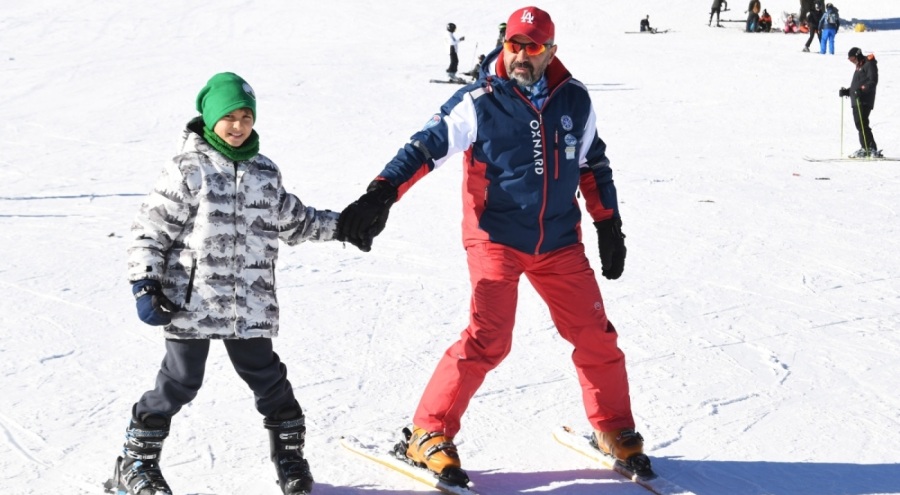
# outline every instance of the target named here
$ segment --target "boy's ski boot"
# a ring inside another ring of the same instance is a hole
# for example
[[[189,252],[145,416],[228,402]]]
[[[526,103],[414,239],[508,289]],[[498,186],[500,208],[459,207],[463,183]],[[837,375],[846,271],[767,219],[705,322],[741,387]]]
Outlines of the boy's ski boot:
[[[264,427],[269,430],[270,446],[270,457],[276,468],[278,479],[278,484],[285,495],[306,495],[311,493],[314,481],[307,461],[303,456],[303,450],[305,443],[305,418],[298,404],[279,411],[271,417],[264,418]]]
[[[123,450],[123,455],[117,458],[113,477],[104,484],[106,492],[121,495],[173,495],[162,474],[158,463],[160,458],[163,442],[169,433],[170,421],[166,417],[149,414],[141,418],[133,417],[126,432],[126,440]]]
[[[632,429],[626,428],[603,432],[595,430],[592,439],[592,445],[604,453],[615,458],[616,462],[624,466],[639,476],[645,478],[656,477],[652,470],[650,460],[643,452],[643,439],[641,435]]]
[[[427,469],[435,474],[437,478],[446,483],[457,486],[467,487],[469,479],[465,471],[461,469],[461,464],[456,447],[451,439],[446,437],[443,432],[430,432],[412,425],[412,430],[403,427],[401,441],[395,445],[393,452],[394,456],[412,465]]]

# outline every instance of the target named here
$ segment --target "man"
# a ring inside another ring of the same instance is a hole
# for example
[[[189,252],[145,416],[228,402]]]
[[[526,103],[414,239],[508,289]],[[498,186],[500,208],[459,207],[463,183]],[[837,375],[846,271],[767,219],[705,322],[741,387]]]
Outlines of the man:
[[[850,156],[857,158],[882,157],[882,153],[878,149],[869,122],[869,116],[874,107],[878,77],[877,62],[872,54],[866,58],[859,47],[852,47],[848,53],[848,60],[855,65],[855,71],[849,88],[840,88],[839,97],[851,97],[855,125],[858,132],[861,149]]]
[[[381,172],[364,194],[341,213],[339,236],[367,251],[374,237],[384,228],[390,206],[417,181],[443,164],[455,153],[464,152],[463,230],[472,290],[470,324],[443,356],[425,390],[404,441],[394,448],[399,455],[436,473],[447,482],[464,486],[468,480],[453,442],[465,410],[485,378],[510,352],[519,280],[523,272],[546,303],[558,332],[574,346],[573,360],[577,370],[587,415],[600,447],[645,474],[652,473],[648,457],[642,453],[643,439],[634,429],[624,355],[617,345],[617,332],[606,316],[597,280],[585,254],[580,232],[581,212],[576,196],[580,187],[598,235],[603,276],[616,280],[623,272],[626,253],[615,187],[604,143],[597,134],[595,116],[587,89],[573,77],[556,57],[555,28],[549,14],[535,7],[525,7],[514,12],[507,22],[507,37],[502,52],[493,52],[484,63],[493,64],[496,73],[456,92]]]
[[[814,37],[814,36],[818,35],[819,42],[821,47],[822,38],[821,33],[819,30],[819,25],[823,15],[821,4],[817,2],[812,10],[810,10],[806,18],[806,22],[809,29],[809,37],[802,52],[810,52],[809,48]]]

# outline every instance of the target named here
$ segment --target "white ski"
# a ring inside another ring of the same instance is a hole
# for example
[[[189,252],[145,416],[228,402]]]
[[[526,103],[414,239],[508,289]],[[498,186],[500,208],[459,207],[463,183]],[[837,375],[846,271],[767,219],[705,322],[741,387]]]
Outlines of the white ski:
[[[356,454],[409,477],[447,494],[454,495],[479,495],[475,491],[469,488],[449,484],[440,480],[429,470],[413,466],[399,459],[381,447],[365,445],[353,437],[342,437],[340,442],[343,447]]]
[[[651,477],[640,477],[623,464],[618,462],[612,457],[605,454],[591,445],[590,435],[580,434],[568,426],[561,426],[553,430],[553,437],[561,444],[591,459],[598,464],[608,469],[612,469],[657,495],[695,495],[694,493],[679,486],[655,474]]]

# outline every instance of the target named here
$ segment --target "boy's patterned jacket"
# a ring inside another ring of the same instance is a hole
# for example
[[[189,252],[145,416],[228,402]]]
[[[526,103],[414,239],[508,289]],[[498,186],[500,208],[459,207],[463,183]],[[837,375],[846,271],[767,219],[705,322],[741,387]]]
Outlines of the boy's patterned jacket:
[[[284,191],[280,169],[261,153],[248,160],[233,162],[210,146],[202,137],[202,120],[196,118],[185,129],[180,153],[165,166],[152,191],[143,203],[132,225],[133,240],[129,249],[128,278],[131,282],[147,278],[159,280],[167,297],[182,308],[165,328],[166,338],[239,338],[272,337],[277,336],[279,308],[275,290],[275,272],[280,238],[290,246],[306,240],[317,241],[332,240],[340,213],[305,206],[298,197]]]

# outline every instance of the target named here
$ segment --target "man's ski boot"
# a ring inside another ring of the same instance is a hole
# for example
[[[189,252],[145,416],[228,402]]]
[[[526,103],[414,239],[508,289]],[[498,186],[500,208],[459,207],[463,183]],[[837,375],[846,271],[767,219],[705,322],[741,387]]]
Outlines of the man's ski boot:
[[[627,428],[604,432],[595,430],[590,443],[602,452],[616,459],[616,462],[643,478],[652,478],[656,476],[652,469],[649,457],[643,453],[643,437],[633,429]]]
[[[428,432],[413,425],[411,432],[409,428],[403,428],[401,441],[396,444],[392,452],[394,456],[412,465],[429,470],[439,479],[447,484],[464,487],[468,487],[469,479],[465,471],[461,469],[461,464],[456,447],[451,439],[446,437],[443,432]]]
[[[133,417],[126,432],[126,440],[123,450],[123,455],[117,458],[113,477],[104,484],[106,492],[121,495],[173,495],[162,474],[158,463],[160,458],[163,442],[169,433],[170,421],[166,417],[149,414],[140,418]]]
[[[851,158],[882,158],[883,156],[882,152],[874,148],[862,148],[848,156]]]
[[[306,495],[311,493],[314,481],[307,461],[303,456],[303,450],[305,443],[305,418],[298,404],[279,411],[271,417],[264,418],[264,427],[269,430],[270,446],[270,457],[276,468],[278,479],[278,484],[285,495]]]
[[[449,82],[460,83],[465,83],[466,81],[462,78],[458,76],[457,76],[456,72],[447,72]]]

